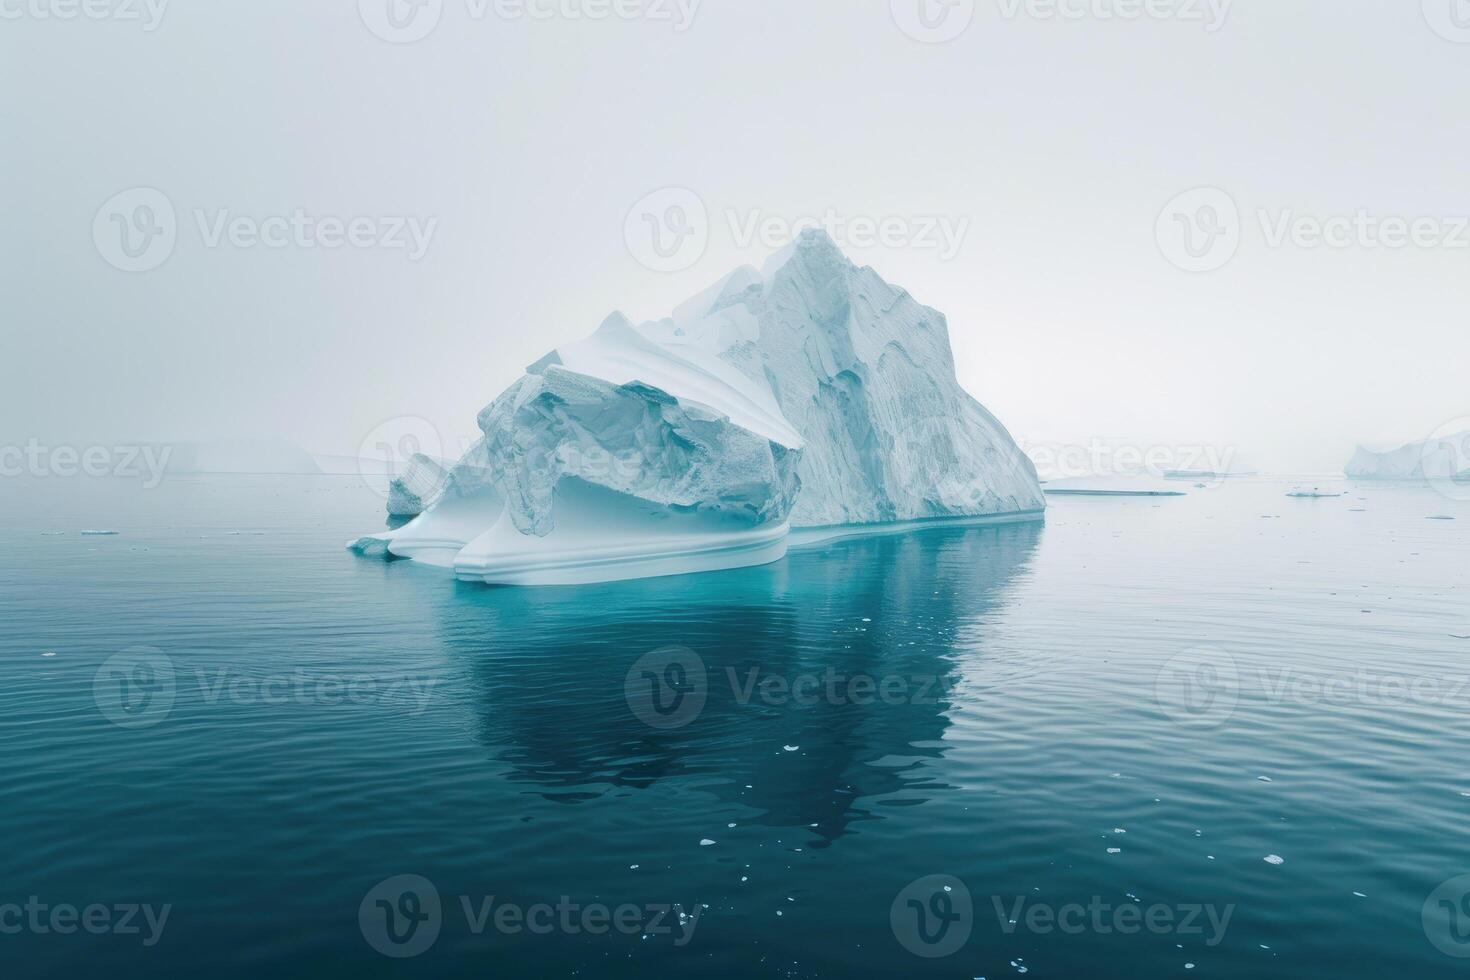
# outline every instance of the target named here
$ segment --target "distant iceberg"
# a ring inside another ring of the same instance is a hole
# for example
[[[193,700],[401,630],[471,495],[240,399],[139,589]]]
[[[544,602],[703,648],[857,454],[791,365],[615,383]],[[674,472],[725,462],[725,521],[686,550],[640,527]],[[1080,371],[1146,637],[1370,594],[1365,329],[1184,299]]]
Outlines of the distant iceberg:
[[[202,442],[185,442],[168,445],[168,472],[176,474],[272,474],[317,475],[323,472],[312,455],[293,443],[279,439],[234,438]]]
[[[408,558],[452,568],[460,579],[497,584],[573,584],[742,567],[781,559],[792,528],[870,531],[939,519],[1037,519],[1046,507],[1035,469],[998,421],[958,385],[944,317],[845,257],[824,233],[811,230],[759,270],[745,266],[681,305],[667,319],[635,325],[616,312],[589,338],[549,353],[477,417],[482,439],[442,479],[418,462],[395,485],[396,507],[423,504],[423,514],[395,531],[367,536],[348,545],[364,555]]]
[[[1456,435],[1437,437],[1426,441],[1413,443],[1385,452],[1376,452],[1360,446],[1345,468],[1345,476],[1358,479],[1409,480],[1443,480],[1470,481],[1470,430]]]

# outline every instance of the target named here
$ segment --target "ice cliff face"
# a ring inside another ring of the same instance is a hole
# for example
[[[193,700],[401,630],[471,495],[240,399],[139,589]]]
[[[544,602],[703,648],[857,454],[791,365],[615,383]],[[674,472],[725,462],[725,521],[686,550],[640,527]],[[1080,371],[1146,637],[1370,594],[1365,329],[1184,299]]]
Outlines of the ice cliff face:
[[[1458,435],[1410,444],[1388,452],[1374,452],[1360,446],[1345,468],[1345,476],[1361,479],[1414,480],[1431,480],[1452,479],[1460,477],[1470,461],[1470,430]]]
[[[999,422],[957,384],[945,317],[882,280],[873,270],[852,265],[824,233],[810,232],[769,264],[770,276],[763,284],[749,268],[730,277],[703,311],[708,294],[676,312],[675,319],[649,328],[669,342],[682,332],[740,369],[757,385],[767,385],[787,421],[806,442],[799,472],[803,489],[790,518],[794,527],[859,524],[1024,511],[1045,506],[1033,466]]]
[[[744,267],[676,309],[669,318],[635,326],[615,313],[589,338],[546,355],[478,416],[483,438],[453,470],[436,505],[424,495],[436,485],[424,472],[405,474],[400,497],[425,502],[425,514],[396,532],[353,542],[359,552],[413,558],[454,567],[462,579],[526,584],[561,584],[744,566],[782,558],[789,527],[871,526],[939,518],[1035,518],[1045,506],[1034,468],[998,421],[958,385],[944,318],[867,269],[853,266],[824,233],[810,232],[759,270]]]
[[[449,472],[433,459],[422,454],[416,454],[411,457],[402,475],[391,480],[389,488],[388,513],[390,517],[417,517],[435,504],[442,495],[449,478]]]
[[[480,414],[478,424],[485,437],[459,475],[461,489],[487,489],[504,502],[511,521],[520,533],[544,537],[556,531],[556,490],[571,478],[677,511],[700,511],[727,516],[752,525],[784,522],[799,491],[795,465],[800,451],[731,423],[727,415],[693,402],[684,403],[664,390],[636,381],[621,384],[571,371],[560,365],[547,365],[518,382]]]

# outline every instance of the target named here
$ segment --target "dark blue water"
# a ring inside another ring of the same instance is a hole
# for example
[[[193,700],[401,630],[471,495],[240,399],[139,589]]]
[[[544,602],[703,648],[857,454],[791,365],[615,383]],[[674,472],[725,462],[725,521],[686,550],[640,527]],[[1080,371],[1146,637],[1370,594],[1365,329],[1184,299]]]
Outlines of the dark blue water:
[[[629,976],[680,971],[717,976],[1355,977],[1464,975],[1470,938],[1470,782],[1470,508],[1420,487],[1351,486],[1340,500],[1287,500],[1288,485],[1256,480],[1167,500],[1059,498],[1045,523],[837,541],[761,569],[568,590],[514,590],[458,585],[429,568],[352,558],[343,542],[380,524],[380,499],[352,479],[215,477],[168,480],[154,491],[120,481],[7,481],[0,521],[0,956],[8,976]]]

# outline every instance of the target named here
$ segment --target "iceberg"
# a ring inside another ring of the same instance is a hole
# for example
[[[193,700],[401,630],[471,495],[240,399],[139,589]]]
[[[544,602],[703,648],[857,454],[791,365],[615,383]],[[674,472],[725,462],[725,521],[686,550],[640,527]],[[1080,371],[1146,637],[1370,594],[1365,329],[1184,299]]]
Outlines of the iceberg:
[[[178,474],[265,474],[319,475],[322,471],[313,456],[295,444],[282,439],[250,438],[229,438],[206,442],[184,442],[158,447],[167,463],[168,472]]]
[[[1344,470],[1346,476],[1357,479],[1470,481],[1470,430],[1466,432],[1413,443],[1385,452],[1378,452],[1359,446]]]
[[[959,386],[944,316],[846,258],[825,233],[810,230],[759,269],[743,266],[659,320],[636,325],[615,312],[587,339],[551,351],[478,415],[479,441],[445,475],[417,462],[396,484],[389,510],[419,508],[418,517],[396,530],[364,537],[348,545],[363,555],[411,559],[452,569],[459,579],[493,584],[565,585],[744,567],[781,560],[789,546],[845,534],[898,530],[942,520],[991,521],[1037,520],[1046,506],[1035,468],[997,419]]]
[[[389,483],[388,515],[395,518],[417,517],[437,503],[446,488],[449,478],[449,471],[429,456],[419,453],[412,456],[401,475],[393,478]]]

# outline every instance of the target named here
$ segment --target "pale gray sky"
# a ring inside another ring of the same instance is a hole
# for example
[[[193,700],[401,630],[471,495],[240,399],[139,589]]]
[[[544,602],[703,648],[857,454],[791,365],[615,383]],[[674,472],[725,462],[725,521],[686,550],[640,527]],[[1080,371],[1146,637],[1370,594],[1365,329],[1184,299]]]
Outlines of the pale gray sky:
[[[1470,214],[1469,5],[1461,0],[1100,0],[1008,0],[705,0],[690,11],[689,0],[431,0],[420,10],[401,0],[151,0],[85,0],[51,0],[0,0],[1,441],[98,442],[282,434],[315,451],[351,453],[384,419],[425,416],[454,444],[473,433],[474,414],[546,350],[591,331],[611,309],[651,318],[742,262],[761,262],[769,246],[744,234],[752,221],[838,214],[846,219],[896,218],[888,244],[848,252],[948,315],[962,382],[1024,441],[1231,446],[1251,465],[1297,471],[1338,469],[1357,440],[1413,440],[1470,411],[1470,232],[1453,219]],[[1190,211],[1202,236],[1215,216],[1240,235],[1236,256],[1211,272],[1186,272],[1166,204],[1200,186],[1224,190],[1240,216]],[[625,234],[630,211],[646,196],[670,187],[692,191],[706,215],[682,251],[663,259]],[[1344,248],[1270,240],[1283,217],[1353,218],[1362,210],[1376,223],[1344,232]],[[174,211],[174,238],[145,239],[118,219],[162,228],[156,197],[114,194],[153,187]],[[1383,247],[1382,219],[1420,220],[1418,245]],[[321,247],[348,234],[314,221],[364,217],[359,246]],[[282,246],[249,244],[256,229]]]

